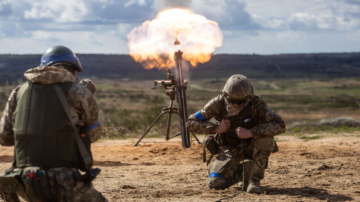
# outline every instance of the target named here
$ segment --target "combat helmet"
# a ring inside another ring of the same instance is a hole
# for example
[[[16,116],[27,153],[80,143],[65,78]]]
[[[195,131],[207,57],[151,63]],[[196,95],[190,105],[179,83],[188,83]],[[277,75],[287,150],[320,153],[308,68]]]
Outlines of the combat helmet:
[[[247,77],[240,74],[236,74],[236,75],[231,76],[227,81],[222,91],[225,97],[234,100],[243,100],[247,99],[250,95],[252,97],[254,94],[252,86],[249,80]]]
[[[46,50],[46,51],[42,56],[40,64],[40,66],[48,66],[52,65],[56,63],[67,63],[72,65],[80,72],[84,71],[83,70],[80,61],[72,51],[68,48],[64,46],[55,46]]]

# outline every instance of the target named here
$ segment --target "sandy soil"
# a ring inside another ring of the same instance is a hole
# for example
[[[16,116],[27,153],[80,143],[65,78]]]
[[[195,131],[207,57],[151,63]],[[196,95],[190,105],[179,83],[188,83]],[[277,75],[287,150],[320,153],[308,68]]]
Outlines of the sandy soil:
[[[92,148],[96,167],[102,168],[102,172],[94,182],[94,186],[106,196],[109,201],[216,201],[223,198],[228,198],[222,201],[360,201],[360,138],[354,137],[334,137],[304,142],[293,139],[287,139],[287,142],[278,142],[280,152],[271,155],[265,178],[261,183],[263,191],[260,195],[255,194],[241,193],[236,185],[222,191],[208,190],[207,185],[208,171],[206,165],[202,161],[202,145],[193,144],[190,149],[182,149],[179,139],[167,142],[162,139],[146,139],[137,147],[132,147],[133,140],[105,140],[95,143]],[[12,147],[0,147],[0,173],[11,165],[13,149]]]

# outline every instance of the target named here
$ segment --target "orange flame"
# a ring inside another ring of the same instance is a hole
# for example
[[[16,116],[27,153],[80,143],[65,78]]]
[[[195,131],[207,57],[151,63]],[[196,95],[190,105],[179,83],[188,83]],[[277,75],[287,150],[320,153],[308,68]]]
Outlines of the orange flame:
[[[221,31],[216,22],[207,19],[203,16],[191,13],[191,11],[183,9],[171,9],[159,13],[155,19],[151,21],[146,21],[139,27],[134,28],[127,36],[128,38],[128,45],[130,54],[136,62],[140,62],[146,69],[157,68],[170,68],[174,66],[174,53],[178,50],[184,51],[183,58],[188,61],[194,66],[209,61],[216,48],[222,46],[223,36]],[[175,46],[174,42],[176,38],[180,41],[180,45]]]

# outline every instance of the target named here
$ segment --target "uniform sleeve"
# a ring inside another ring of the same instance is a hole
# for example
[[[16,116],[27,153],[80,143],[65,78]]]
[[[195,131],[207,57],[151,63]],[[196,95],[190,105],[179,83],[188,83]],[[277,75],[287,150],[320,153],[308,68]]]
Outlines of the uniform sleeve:
[[[10,146],[14,145],[14,134],[12,120],[13,114],[15,110],[16,106],[16,98],[18,91],[19,90],[21,86],[19,86],[13,90],[10,95],[2,115],[0,122],[0,144],[3,146]]]
[[[95,99],[90,91],[86,89],[86,87],[82,85],[77,84],[70,88],[69,92],[70,100],[74,102],[73,104],[77,107],[80,114],[79,114],[82,121],[85,125],[86,126],[83,126],[84,131],[89,137],[92,143],[98,140],[101,136],[102,127],[98,120],[98,107]]]
[[[199,134],[216,134],[215,130],[217,126],[217,125],[208,121],[215,116],[216,118],[220,116],[221,106],[221,96],[219,95],[208,102],[203,109],[198,112],[194,114],[190,115],[186,124],[187,130],[194,133]]]
[[[252,111],[252,115],[257,122],[258,124],[254,127],[251,130],[253,136],[262,138],[267,137],[272,137],[279,134],[283,133],[286,131],[286,127],[284,122],[280,116],[270,108],[266,105],[266,103],[260,98],[255,96]]]

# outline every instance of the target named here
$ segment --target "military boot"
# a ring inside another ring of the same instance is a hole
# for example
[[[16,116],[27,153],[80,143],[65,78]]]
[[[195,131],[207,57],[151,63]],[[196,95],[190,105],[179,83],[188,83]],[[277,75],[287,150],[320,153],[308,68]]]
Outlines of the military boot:
[[[259,194],[261,193],[260,182],[259,180],[251,180],[247,188],[247,192],[250,193],[255,193]]]
[[[248,181],[245,181],[245,183],[241,181],[241,182],[238,183],[238,187],[241,189],[243,189],[243,185],[244,186],[244,190],[246,190],[248,186],[249,182],[248,184]]]

